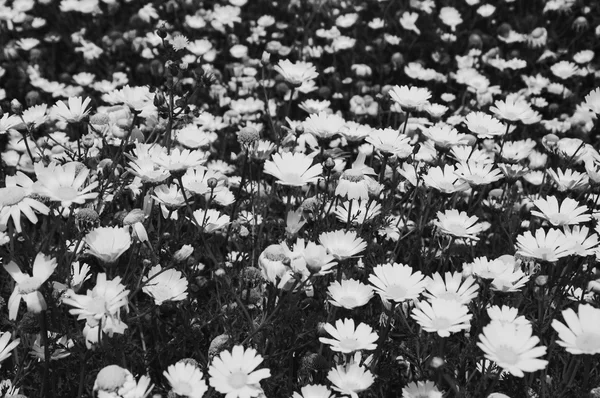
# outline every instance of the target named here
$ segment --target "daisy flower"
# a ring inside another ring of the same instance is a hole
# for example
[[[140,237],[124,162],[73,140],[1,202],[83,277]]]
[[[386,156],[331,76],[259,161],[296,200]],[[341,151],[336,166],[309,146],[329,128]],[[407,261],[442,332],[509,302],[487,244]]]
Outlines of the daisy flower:
[[[524,377],[524,372],[534,372],[546,368],[548,361],[539,358],[546,354],[546,347],[537,345],[540,341],[538,337],[532,335],[532,328],[530,325],[524,326],[518,326],[514,324],[503,324],[496,322],[492,322],[483,328],[483,330],[479,337],[478,347],[483,351],[486,358],[494,362],[506,371],[517,377]]]
[[[423,183],[426,187],[435,189],[443,193],[450,194],[456,192],[466,191],[469,187],[468,183],[460,180],[456,174],[456,170],[455,167],[449,164],[445,164],[443,168],[438,166],[430,168],[425,175],[422,176]]]
[[[282,152],[284,153],[276,153],[272,155],[272,160],[265,161],[264,172],[275,177],[278,184],[292,186],[302,186],[309,183],[316,183],[319,179],[323,170],[321,164],[313,165],[313,158],[302,153]]]
[[[577,65],[569,61],[564,60],[556,63],[552,65],[550,69],[553,74],[560,79],[565,80],[577,74],[579,70]]]
[[[335,194],[350,200],[367,200],[369,197],[369,187],[376,182],[371,177],[365,176],[363,172],[355,169],[349,169],[342,172],[335,190]]]
[[[510,273],[514,272],[516,265],[514,257],[510,255],[505,255],[493,260],[490,260],[485,257],[479,257],[474,259],[473,263],[467,265],[465,268],[469,268],[473,275],[485,279],[494,279],[505,273]]]
[[[207,160],[207,156],[205,152],[198,150],[181,149],[175,148],[169,153],[163,152],[159,152],[157,156],[152,160],[161,168],[170,172],[184,171],[191,168],[204,164]]]
[[[11,342],[11,336],[12,336],[10,332],[5,332],[0,334],[0,369],[1,367],[1,363],[12,355],[11,351],[19,345],[21,339],[16,339]]]
[[[93,386],[94,396],[103,397],[111,397],[144,398],[148,396],[153,387],[148,376],[142,376],[137,383],[133,375],[130,371],[117,365],[110,365],[105,367],[98,373]]]
[[[163,270],[159,263],[149,270],[148,274],[142,280],[143,285],[144,283],[143,291],[154,299],[156,305],[160,306],[163,302],[170,301],[181,301],[187,298],[188,281],[183,276],[181,272],[174,269]]]
[[[520,269],[516,269],[511,272],[506,272],[497,276],[497,277],[493,279],[490,286],[491,290],[507,293],[517,292],[524,287],[529,280],[531,278]]]
[[[31,276],[22,272],[17,264],[12,261],[7,264],[4,264],[4,268],[10,275],[16,283],[15,287],[8,301],[9,317],[10,320],[16,320],[21,300],[25,301],[28,312],[39,313],[48,307],[43,296],[39,290],[43,284],[47,281],[57,267],[57,260],[39,252],[35,257]]]
[[[384,129],[378,129],[374,130],[367,136],[366,141],[371,144],[379,152],[385,155],[392,156],[396,156],[400,159],[405,159],[412,155],[414,147],[411,143],[410,139],[406,134],[402,134],[399,130],[390,129],[389,127]]]
[[[122,334],[127,327],[120,319],[120,312],[121,308],[127,309],[129,291],[121,282],[121,278],[118,276],[111,280],[107,280],[106,273],[98,273],[96,283],[93,289],[87,291],[85,295],[77,294],[71,294],[67,297],[63,298],[63,303],[72,307],[69,311],[71,315],[77,315],[79,320],[85,319],[89,328],[96,328],[101,324],[102,330],[110,335],[115,332]],[[95,337],[97,340],[98,334],[97,328]]]
[[[453,127],[447,124],[439,122],[423,131],[423,135],[428,138],[435,143],[438,147],[447,148],[459,145],[463,145],[467,143],[467,135],[460,133]]]
[[[330,298],[329,302],[336,307],[342,307],[348,309],[352,309],[363,306],[368,303],[374,294],[373,288],[358,281],[353,279],[347,279],[340,282],[335,281],[329,285],[328,290]]]
[[[381,206],[380,204],[370,200],[352,200],[350,201],[345,201],[336,206],[334,212],[338,220],[343,223],[347,223],[348,218],[353,225],[362,224],[378,216],[381,212]]]
[[[431,333],[435,332],[441,337],[447,337],[452,333],[456,333],[462,330],[466,330],[470,328],[470,322],[472,315],[468,313],[468,308],[459,302],[454,300],[435,299],[430,302],[424,301],[420,302],[413,310],[411,315],[424,330]]]
[[[52,201],[60,202],[63,207],[69,207],[74,203],[79,204],[83,204],[88,200],[97,198],[98,192],[90,192],[100,184],[96,181],[84,186],[91,171],[78,162],[70,162],[63,165],[52,163],[46,168],[41,161],[33,165],[37,179],[33,186],[34,193],[48,198]]]
[[[18,233],[22,233],[21,218],[21,214],[25,215],[32,224],[38,223],[38,218],[35,212],[45,215],[49,213],[50,209],[42,203],[28,196],[28,190],[22,187],[16,186],[8,186],[0,189],[0,225],[8,225],[9,219],[12,219]]]
[[[529,231],[517,236],[517,253],[525,257],[538,259],[543,261],[554,262],[563,257],[571,255],[572,251],[568,242],[563,232],[557,229],[551,229],[546,233],[542,228],[538,228],[535,232],[535,236]]]
[[[348,395],[352,398],[358,398],[358,393],[366,390],[374,383],[374,376],[365,366],[361,366],[357,361],[352,360],[352,361],[345,365],[338,365],[329,371],[327,378],[333,385],[333,389],[344,395]]]
[[[340,320],[336,321],[335,327],[328,323],[324,325],[324,329],[333,337],[333,339],[321,337],[319,341],[324,344],[330,345],[331,350],[348,354],[360,350],[373,350],[377,348],[377,341],[379,337],[368,324],[360,323],[355,329],[355,324],[353,319],[345,319],[344,321]]]
[[[45,104],[38,105],[32,106],[27,109],[23,111],[22,115],[21,115],[26,125],[32,128],[36,128],[45,123],[47,116],[46,112],[47,110],[47,105]]]
[[[483,231],[485,227],[483,223],[477,223],[479,219],[475,216],[468,216],[466,212],[460,212],[454,208],[450,210],[446,210],[445,213],[439,212],[437,214],[438,219],[433,222],[439,228],[442,233],[458,238],[466,238],[476,240],[480,240],[476,235]]]
[[[600,114],[600,87],[598,87],[585,96],[585,106],[593,112],[597,114]],[[0,129],[0,133],[2,131],[1,127]],[[0,122],[0,127],[1,125],[1,120]]]
[[[188,398],[202,398],[208,389],[208,386],[203,378],[203,374],[197,366],[183,361],[180,361],[175,364],[168,367],[167,371],[164,371],[163,374],[168,381],[172,392],[180,396]]]
[[[374,286],[375,292],[379,294],[381,298],[398,303],[410,300],[415,300],[425,290],[427,283],[423,274],[419,271],[414,272],[410,266],[399,263],[378,265],[373,269],[373,273],[369,277],[369,282]]]
[[[231,351],[223,351],[219,356],[214,358],[210,366],[209,371],[210,377],[209,381],[211,386],[221,393],[226,394],[228,398],[239,398],[256,397],[263,391],[259,384],[261,380],[271,376],[270,369],[264,369],[254,370],[263,362],[263,358],[252,348],[245,349],[241,346],[237,344]]]
[[[566,325],[556,319],[553,320],[551,326],[558,334],[559,340],[556,342],[567,350],[566,351],[574,355],[579,355],[586,354],[591,355],[600,354],[600,310],[588,304],[579,304],[577,313],[572,309],[567,309],[561,312]]]
[[[408,112],[419,110],[423,109],[428,104],[431,97],[431,92],[425,88],[402,86],[395,85],[389,92],[389,94],[393,101],[399,105],[404,110]]]
[[[163,184],[154,188],[152,198],[156,199],[162,206],[169,210],[175,210],[185,205],[186,201],[184,196],[178,184]]]
[[[421,382],[420,381],[408,383],[402,390],[402,398],[443,398],[443,393],[437,389],[434,382],[430,381]]]
[[[322,111],[317,114],[311,114],[302,124],[306,133],[310,133],[317,138],[322,139],[330,139],[340,133],[346,122],[342,117],[336,114],[332,114]]]
[[[278,72],[284,79],[286,81],[293,86],[297,87],[310,80],[314,80],[319,75],[316,71],[315,67],[312,63],[299,61],[294,63],[288,60],[280,60],[276,66],[274,66],[274,70]]]
[[[207,233],[213,233],[221,229],[230,223],[230,216],[221,214],[219,210],[213,209],[198,209],[192,213],[197,224],[201,230]]]
[[[333,395],[331,391],[326,385],[306,385],[300,389],[300,393],[294,392],[291,398],[329,398]]]
[[[510,307],[504,305],[501,307],[497,306],[498,305],[487,308],[487,313],[490,318],[491,322],[498,322],[504,324],[511,324],[521,326],[532,325],[524,316],[518,316],[518,309]]]
[[[53,107],[51,111],[55,116],[64,120],[70,123],[80,122],[83,118],[87,116],[91,110],[88,106],[92,99],[88,97],[84,99],[81,97],[69,97],[68,104],[63,101],[57,102]]]
[[[447,271],[443,279],[441,274],[436,272],[431,277],[427,277],[427,286],[424,296],[431,300],[438,299],[442,299],[451,301],[455,301],[461,304],[465,305],[471,302],[477,295],[479,287],[475,282],[474,278],[470,276],[466,277],[463,282],[462,273],[458,272],[452,273]]]
[[[324,246],[311,242],[307,242],[302,238],[298,238],[294,244],[291,250],[287,250],[286,254],[291,260],[290,265],[293,271],[303,275],[307,278],[313,273],[323,275],[331,271],[331,270],[337,263],[333,255],[329,254]],[[287,249],[287,245],[283,247]]]
[[[505,176],[503,174],[498,168],[494,169],[494,164],[489,164],[469,161],[465,163],[459,163],[456,167],[456,175],[462,180],[468,183],[473,187],[488,185],[501,179]]]
[[[477,136],[483,138],[491,138],[504,135],[507,131],[506,126],[492,116],[482,112],[470,112],[465,118],[465,124],[470,131]]]
[[[520,121],[526,124],[531,124],[541,120],[541,115],[532,109],[527,101],[515,95],[510,95],[506,97],[505,101],[497,100],[489,110],[501,119],[507,120],[513,122]]]
[[[10,115],[6,112],[0,119],[0,135],[6,134],[10,130],[17,128],[22,124],[22,122],[19,116],[15,115]]]
[[[563,192],[571,190],[577,191],[589,188],[589,178],[587,174],[578,172],[572,169],[567,169],[564,171],[560,169],[555,170],[551,169],[547,169],[548,173],[553,180],[556,184],[559,191]]]
[[[333,255],[336,260],[341,260],[355,256],[365,250],[368,244],[360,237],[358,237],[356,231],[350,231],[339,230],[335,231],[322,233],[319,237],[319,241],[327,250],[329,254]]]
[[[107,265],[114,264],[123,253],[128,250],[131,245],[131,237],[129,233],[125,228],[115,227],[100,227],[91,231],[84,237],[84,241],[88,247],[88,253],[102,261]]]
[[[453,32],[455,31],[457,26],[463,22],[461,15],[457,9],[453,7],[442,7],[440,10],[439,17],[445,25],[449,26]]]
[[[591,218],[591,214],[585,214],[589,209],[586,205],[580,206],[579,201],[566,197],[559,206],[556,196],[549,196],[545,199],[541,198],[534,201],[534,205],[540,210],[532,210],[531,214],[549,221],[553,226],[558,226],[578,224],[589,221]]]
[[[570,228],[566,225],[563,229],[566,240],[568,241],[573,255],[584,257],[594,255],[597,251],[599,242],[598,235],[594,233],[589,234],[590,230],[587,226],[574,226]]]

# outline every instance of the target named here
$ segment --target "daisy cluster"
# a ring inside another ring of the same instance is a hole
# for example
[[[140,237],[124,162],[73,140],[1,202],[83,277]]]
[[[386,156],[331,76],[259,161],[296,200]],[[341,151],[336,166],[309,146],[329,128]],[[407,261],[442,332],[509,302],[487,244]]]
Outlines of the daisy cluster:
[[[600,31],[600,4],[594,0],[409,0],[293,0],[286,2],[234,0],[0,0],[0,397],[192,398],[479,397],[596,397],[600,392],[600,200],[600,68],[595,56]]]

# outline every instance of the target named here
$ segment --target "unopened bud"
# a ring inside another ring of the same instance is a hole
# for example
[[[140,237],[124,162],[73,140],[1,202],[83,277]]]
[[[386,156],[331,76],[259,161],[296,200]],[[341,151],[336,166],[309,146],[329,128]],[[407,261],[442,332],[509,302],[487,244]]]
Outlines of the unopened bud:
[[[23,106],[22,105],[17,99],[13,99],[10,104],[11,106],[11,111],[16,114],[21,114],[23,110]]]
[[[330,157],[328,157],[323,164],[324,167],[328,170],[332,170],[335,166],[335,161]]]
[[[446,363],[444,359],[440,357],[433,357],[431,361],[430,366],[435,369],[437,369],[445,365]]]

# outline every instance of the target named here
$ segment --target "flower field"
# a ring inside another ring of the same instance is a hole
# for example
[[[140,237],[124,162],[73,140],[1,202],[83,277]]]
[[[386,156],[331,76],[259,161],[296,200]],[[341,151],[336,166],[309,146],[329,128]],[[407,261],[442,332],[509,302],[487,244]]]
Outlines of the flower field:
[[[600,46],[600,2],[591,0],[169,0],[0,0],[0,385],[0,398],[340,398],[541,398],[600,397],[600,87],[600,63],[594,55]]]

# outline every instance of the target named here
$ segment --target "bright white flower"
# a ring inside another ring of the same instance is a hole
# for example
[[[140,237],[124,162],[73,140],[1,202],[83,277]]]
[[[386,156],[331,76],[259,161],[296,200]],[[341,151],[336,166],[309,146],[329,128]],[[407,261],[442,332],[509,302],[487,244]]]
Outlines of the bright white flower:
[[[157,156],[153,158],[154,162],[160,167],[171,172],[182,171],[199,166],[205,163],[207,159],[207,154],[200,150],[192,150],[175,148],[169,153],[163,152],[159,152]]]
[[[457,26],[461,24],[463,20],[459,12],[456,8],[452,7],[441,7],[439,17],[445,25],[449,26],[453,32],[455,31]]]
[[[382,299],[393,301],[397,303],[417,299],[427,286],[427,281],[420,271],[413,272],[413,270],[410,266],[399,263],[393,263],[374,266],[373,273],[369,277],[369,282],[375,287],[375,292],[379,294]]]
[[[504,135],[507,131],[507,129],[505,125],[495,118],[483,112],[470,112],[466,117],[465,120],[467,127],[471,132],[479,137],[486,138],[491,138]]]
[[[465,163],[459,163],[456,167],[456,174],[460,179],[465,181],[474,187],[487,185],[502,179],[504,176],[502,172],[492,164],[482,163],[469,161]]]
[[[418,35],[420,35],[420,31],[416,25],[416,22],[419,16],[419,13],[405,12],[401,15],[403,16],[400,19],[400,23],[403,28],[407,30],[415,32]]]
[[[309,183],[316,183],[319,179],[322,173],[322,164],[317,164],[313,165],[313,158],[301,153],[282,152],[284,153],[276,153],[272,155],[272,160],[265,161],[264,172],[277,178],[277,183],[290,186],[302,186]]]
[[[12,261],[4,265],[5,270],[8,272],[16,283],[13,291],[8,301],[9,319],[14,321],[17,317],[20,301],[22,300],[26,302],[28,312],[39,313],[47,308],[45,300],[39,289],[49,278],[57,267],[57,260],[41,253],[38,253],[35,257],[31,276],[22,272],[17,264]]]
[[[541,115],[532,109],[528,102],[520,97],[514,95],[510,95],[506,97],[505,101],[499,100],[495,102],[493,107],[490,108],[490,111],[500,118],[510,121],[520,121],[526,124],[532,124],[541,120]]]
[[[543,369],[547,366],[549,361],[538,359],[546,354],[546,347],[537,345],[540,341],[538,337],[532,335],[532,329],[531,325],[519,326],[515,324],[504,324],[497,322],[493,322],[484,327],[479,337],[478,347],[484,352],[486,358],[494,362],[506,371],[517,377],[523,377],[525,372],[532,372]]]
[[[127,309],[129,292],[121,282],[121,278],[117,276],[113,279],[108,281],[105,273],[98,273],[96,283],[93,289],[87,291],[86,295],[72,294],[62,299],[64,304],[74,307],[73,309],[69,310],[70,314],[78,316],[78,320],[85,319],[90,328],[102,327],[102,331],[106,333],[110,336],[114,333],[118,333],[122,334],[127,327],[120,319],[120,312],[121,308]],[[97,341],[98,333],[97,328],[95,338]]]
[[[551,229],[546,233],[542,228],[538,228],[535,232],[535,237],[529,230],[517,237],[517,253],[525,257],[538,259],[543,261],[554,262],[563,257],[571,255],[572,251],[562,231],[557,229]]]
[[[69,123],[73,123],[78,122],[88,115],[91,109],[88,106],[92,99],[88,97],[84,99],[81,97],[69,97],[68,102],[68,106],[64,101],[60,101],[55,104],[51,110],[54,115],[59,118],[63,119]]]
[[[443,393],[438,390],[434,382],[430,381],[421,382],[420,381],[408,383],[402,390],[402,398],[443,398]]]
[[[424,296],[431,300],[438,299],[453,301],[466,305],[472,301],[477,295],[479,287],[473,277],[469,276],[463,280],[462,273],[458,272],[452,273],[447,271],[443,279],[440,274],[436,272],[431,277],[427,277],[427,286]]]
[[[449,148],[455,146],[467,144],[467,135],[460,133],[452,126],[442,122],[439,122],[434,125],[423,130],[423,135],[435,143],[436,146],[443,148]]]
[[[6,134],[8,132],[13,129],[15,129],[19,127],[22,123],[22,122],[19,116],[15,115],[10,115],[6,112],[0,119],[0,135]]]
[[[551,326],[558,334],[559,339],[557,343],[566,349],[570,353],[574,355],[579,355],[586,354],[591,355],[600,354],[600,309],[596,308],[588,304],[579,304],[577,313],[572,309],[568,308],[562,312],[566,325],[556,319],[553,320]]]
[[[209,382],[212,387],[229,398],[242,398],[257,397],[262,391],[259,382],[271,376],[270,369],[263,369],[255,370],[263,361],[262,356],[258,355],[255,349],[249,348],[245,350],[242,346],[238,345],[233,347],[232,351],[223,351],[219,356],[214,358],[209,369],[210,378]]]
[[[565,235],[565,239],[567,240],[573,255],[584,257],[595,255],[598,249],[599,240],[597,234],[593,232],[590,235],[588,226],[574,226],[572,227],[564,226],[563,229]]]
[[[419,325],[426,331],[431,333],[435,332],[441,337],[447,337],[452,333],[456,333],[462,330],[466,330],[470,328],[470,322],[472,315],[468,313],[468,308],[459,302],[454,300],[438,299],[433,299],[430,303],[426,301],[419,302],[413,310],[411,317],[416,320]]]
[[[422,176],[423,183],[426,187],[435,189],[444,193],[448,194],[456,192],[465,191],[469,189],[469,184],[459,179],[456,173],[455,167],[450,164],[445,164],[443,168],[439,166],[429,168],[426,174]]]
[[[351,398],[358,398],[358,393],[366,390],[374,383],[374,376],[365,366],[361,366],[358,362],[353,360],[344,366],[338,365],[329,371],[327,378],[333,385],[333,389],[344,395],[350,395]]]
[[[319,340],[321,343],[330,345],[331,350],[348,354],[360,350],[373,350],[377,348],[377,341],[379,337],[368,324],[361,323],[355,328],[354,319],[336,320],[335,327],[328,323],[324,325],[324,329],[333,337],[333,339],[321,337]]]
[[[429,100],[431,97],[431,92],[425,88],[402,86],[398,86],[396,85],[388,92],[393,101],[399,105],[404,110],[408,112],[422,109],[429,104]]]
[[[331,391],[327,386],[321,385],[306,385],[300,389],[300,393],[294,392],[291,398],[329,398],[333,395]]]
[[[319,242],[327,249],[328,253],[334,256],[337,260],[341,260],[355,256],[365,250],[367,246],[367,244],[362,238],[358,237],[356,231],[350,231],[338,230],[331,232],[324,232],[319,237]]]
[[[434,223],[442,233],[458,238],[466,238],[474,240],[480,240],[476,235],[483,231],[485,227],[483,223],[478,223],[478,216],[468,216],[466,212],[460,212],[454,208],[450,210],[446,210],[445,213],[439,212],[437,214],[438,219],[434,221]]]
[[[48,198],[52,201],[60,202],[63,207],[70,207],[73,203],[80,204],[84,204],[87,200],[97,198],[98,192],[90,192],[100,184],[97,180],[84,187],[91,171],[78,162],[70,162],[63,165],[52,163],[45,168],[42,162],[38,162],[33,166],[38,180],[33,185],[34,192],[40,195]]]
[[[10,332],[5,332],[0,334],[0,369],[1,367],[1,363],[12,355],[11,351],[19,345],[20,339],[16,339],[11,342],[11,336],[12,336]]]
[[[551,66],[551,72],[557,77],[561,79],[565,80],[577,74],[579,70],[576,64],[569,61],[564,60],[558,62]]]
[[[336,114],[332,114],[322,111],[317,114],[312,114],[308,116],[302,124],[306,132],[311,134],[320,139],[330,139],[336,135],[341,133],[342,129],[346,123],[345,119]]]
[[[187,398],[202,398],[208,389],[208,387],[203,379],[203,374],[198,367],[192,364],[180,361],[175,364],[168,367],[167,371],[164,371],[163,374],[168,381],[171,387],[171,391],[179,396]]]
[[[510,307],[503,305],[502,307],[496,306],[492,306],[487,309],[487,313],[490,318],[492,322],[498,322],[504,324],[511,324],[519,326],[523,326],[532,324],[523,316],[518,316],[518,309]]]
[[[117,227],[100,227],[91,231],[85,236],[84,241],[88,247],[88,253],[92,255],[105,263],[105,265],[113,265],[123,253],[128,250],[131,245],[131,237],[129,233],[125,228]]]
[[[201,230],[207,233],[213,233],[221,229],[230,223],[230,216],[223,214],[221,214],[219,210],[213,209],[199,209],[193,212],[194,219]]]
[[[0,189],[0,225],[8,225],[9,219],[12,219],[18,233],[22,233],[21,218],[21,214],[25,215],[32,224],[36,224],[39,220],[35,212],[46,215],[49,213],[50,209],[42,203],[28,196],[28,190],[22,187],[16,186],[7,186]]]
[[[586,173],[581,173],[569,168],[564,171],[560,169],[555,170],[551,169],[546,170],[550,176],[554,181],[556,183],[557,187],[560,192],[571,191],[569,190],[577,191],[588,188],[589,184],[589,178]]]
[[[405,159],[412,155],[414,146],[411,144],[411,140],[406,134],[402,134],[400,130],[388,128],[378,129],[372,131],[366,139],[368,143],[372,144],[377,151],[383,154],[396,156],[400,159]]]
[[[585,106],[593,112],[597,114],[600,114],[600,87],[598,87],[585,96]],[[1,128],[0,131],[1,133]]]
[[[506,273],[512,274],[515,270],[517,266],[514,257],[510,255],[505,255],[493,260],[490,260],[484,257],[475,258],[473,262],[469,266],[473,275],[477,276],[484,279],[495,279]]]
[[[184,278],[181,272],[174,269],[163,270],[159,263],[149,270],[148,274],[142,280],[143,285],[144,283],[143,291],[154,299],[156,305],[160,305],[165,302],[170,301],[181,301],[187,298],[187,292],[188,282],[186,278]]]
[[[358,281],[353,279],[347,279],[340,282],[336,281],[332,282],[328,287],[328,291],[330,298],[329,302],[336,307],[342,307],[348,309],[352,309],[363,306],[368,303],[374,294],[373,288]]]
[[[313,80],[318,77],[315,66],[311,63],[299,61],[294,63],[288,60],[280,60],[274,68],[274,70],[281,74],[284,79],[293,86],[299,86],[306,82],[306,81]]]
[[[534,205],[541,211],[532,210],[531,214],[547,220],[555,226],[560,226],[578,224],[591,220],[591,214],[584,214],[589,210],[587,206],[580,206],[578,201],[567,197],[559,204],[556,196],[549,196],[545,199],[541,198],[534,201]]]

